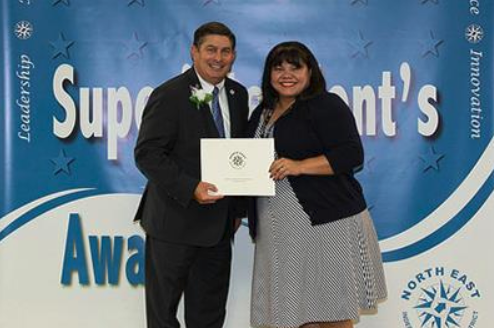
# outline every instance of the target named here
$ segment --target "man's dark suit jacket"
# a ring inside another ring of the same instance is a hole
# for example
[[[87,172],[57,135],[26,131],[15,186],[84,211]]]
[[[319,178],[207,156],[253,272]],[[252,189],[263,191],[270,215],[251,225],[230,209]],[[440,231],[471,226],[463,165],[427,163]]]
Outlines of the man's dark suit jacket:
[[[245,217],[245,208],[241,199],[228,197],[209,205],[201,205],[192,197],[196,187],[201,180],[200,159],[200,138],[218,138],[218,133],[209,106],[204,104],[198,108],[190,99],[192,86],[200,88],[200,83],[194,69],[192,68],[184,73],[164,83],[153,91],[144,110],[135,152],[136,164],[140,171],[147,177],[148,181],[135,217],[136,221],[140,220],[142,226],[149,236],[168,242],[199,246],[211,246],[220,241],[227,229],[233,225],[234,218]],[[246,89],[238,83],[227,78],[225,84],[230,114],[231,138],[242,137],[246,127],[248,114],[248,95]]]

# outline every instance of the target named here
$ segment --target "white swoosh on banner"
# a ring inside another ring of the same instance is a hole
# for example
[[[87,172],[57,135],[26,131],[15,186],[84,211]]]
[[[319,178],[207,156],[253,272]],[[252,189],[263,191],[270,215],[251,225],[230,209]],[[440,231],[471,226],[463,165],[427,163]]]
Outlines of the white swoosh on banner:
[[[386,252],[405,247],[418,241],[426,237],[441,227],[460,212],[471,200],[486,181],[494,169],[494,137],[489,143],[484,152],[468,175],[453,193],[437,208],[419,223],[412,227],[394,236],[380,241],[381,251]]]
[[[96,188],[81,188],[75,189],[67,190],[48,195],[33,201],[11,212],[0,219],[0,231],[2,230],[11,223],[21,216],[40,205],[47,202],[60,197],[82,191],[85,191],[94,189]]]

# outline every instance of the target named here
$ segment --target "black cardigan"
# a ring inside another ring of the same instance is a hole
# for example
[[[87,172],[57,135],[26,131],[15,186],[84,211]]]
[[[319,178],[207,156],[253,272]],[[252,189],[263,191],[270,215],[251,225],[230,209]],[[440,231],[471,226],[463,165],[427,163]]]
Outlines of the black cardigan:
[[[274,127],[274,134],[275,148],[278,156],[296,160],[300,160],[321,155],[326,156],[334,171],[334,175],[328,176],[306,175],[287,177],[304,211],[309,215],[312,225],[323,224],[358,214],[366,208],[361,186],[352,174],[362,167],[364,158],[362,146],[353,115],[347,105],[335,94],[325,92],[308,100],[297,100],[291,110],[277,120]],[[250,198],[248,212],[250,235],[255,239],[257,217],[256,198]],[[259,105],[254,111],[249,122],[247,135],[252,138],[262,116],[263,109]]]

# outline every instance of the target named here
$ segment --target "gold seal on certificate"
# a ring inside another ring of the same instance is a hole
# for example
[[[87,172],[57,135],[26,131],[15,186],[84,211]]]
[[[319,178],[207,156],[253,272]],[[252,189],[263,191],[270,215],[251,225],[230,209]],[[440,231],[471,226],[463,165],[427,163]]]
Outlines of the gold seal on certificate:
[[[275,193],[275,185],[273,180],[269,176],[269,168],[274,159],[274,139],[220,139],[201,139],[201,180],[216,185],[219,194],[227,196],[273,196]]]

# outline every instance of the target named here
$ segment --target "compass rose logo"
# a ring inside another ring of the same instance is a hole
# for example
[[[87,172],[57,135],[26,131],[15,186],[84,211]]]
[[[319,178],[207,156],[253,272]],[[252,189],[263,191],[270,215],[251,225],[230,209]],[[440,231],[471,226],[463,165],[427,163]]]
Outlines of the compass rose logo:
[[[404,307],[401,314],[405,328],[476,328],[480,314],[478,310],[478,302],[482,294],[477,284],[468,273],[455,268],[452,269],[441,266],[430,267],[418,272],[408,280],[403,289],[401,295]]]
[[[24,40],[29,39],[32,35],[34,29],[31,23],[27,21],[21,21],[17,23],[16,23],[14,32],[18,39]]]
[[[480,42],[483,38],[484,37],[484,33],[483,29],[480,25],[474,24],[470,24],[465,30],[465,36],[468,41],[475,44]]]
[[[418,303],[415,308],[421,321],[421,327],[434,328],[445,328],[460,327],[460,323],[465,311],[468,307],[465,304],[464,299],[460,292],[461,288],[457,288],[445,283],[441,280],[439,284],[433,285],[421,290],[423,291],[418,300]]]

